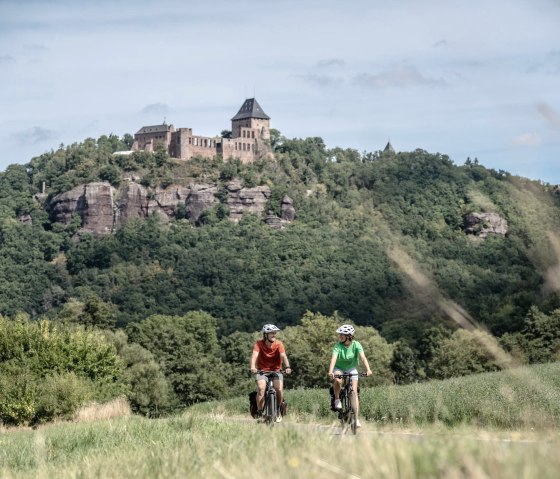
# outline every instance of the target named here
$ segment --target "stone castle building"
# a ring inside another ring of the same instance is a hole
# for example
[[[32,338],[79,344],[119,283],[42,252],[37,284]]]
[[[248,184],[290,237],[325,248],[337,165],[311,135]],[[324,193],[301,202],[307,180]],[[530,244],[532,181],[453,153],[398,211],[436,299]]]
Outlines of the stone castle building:
[[[211,158],[219,154],[225,159],[230,158],[239,158],[244,164],[267,156],[272,157],[272,150],[270,146],[270,132],[269,128],[270,118],[263,110],[255,98],[245,100],[238,112],[231,120],[231,138],[215,137],[206,137],[198,135],[193,135],[192,128],[181,128],[175,129],[173,125],[163,124],[159,125],[142,127],[135,135],[135,140],[131,150],[153,152],[158,144],[162,144],[167,150],[171,157],[186,160],[196,157]]]

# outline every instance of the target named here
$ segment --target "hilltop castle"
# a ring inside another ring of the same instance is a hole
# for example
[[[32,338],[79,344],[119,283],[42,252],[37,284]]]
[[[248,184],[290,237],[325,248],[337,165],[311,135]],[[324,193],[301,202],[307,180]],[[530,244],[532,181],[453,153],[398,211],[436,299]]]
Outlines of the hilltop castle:
[[[269,126],[270,118],[262,109],[255,98],[245,100],[237,114],[232,118],[231,138],[215,137],[208,137],[193,135],[192,128],[181,128],[175,129],[173,125],[163,124],[159,125],[142,127],[134,136],[135,140],[132,147],[132,151],[146,151],[153,152],[158,144],[164,145],[170,156],[179,159],[188,160],[195,156],[205,158],[212,158],[217,155],[222,155],[223,159],[231,158],[238,158],[244,163],[248,163],[266,156],[272,157],[272,150],[270,146],[270,133]]]

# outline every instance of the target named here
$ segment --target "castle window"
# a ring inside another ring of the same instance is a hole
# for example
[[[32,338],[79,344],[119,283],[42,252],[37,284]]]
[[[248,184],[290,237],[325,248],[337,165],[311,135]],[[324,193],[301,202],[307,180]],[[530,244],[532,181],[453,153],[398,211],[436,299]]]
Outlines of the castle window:
[[[253,140],[255,137],[255,133],[253,130],[251,133]]]

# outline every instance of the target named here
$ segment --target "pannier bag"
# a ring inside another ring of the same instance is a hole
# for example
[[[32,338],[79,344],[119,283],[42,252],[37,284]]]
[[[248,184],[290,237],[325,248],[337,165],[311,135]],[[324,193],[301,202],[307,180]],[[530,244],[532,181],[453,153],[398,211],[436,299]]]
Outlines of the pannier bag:
[[[256,400],[257,393],[258,392],[254,391],[250,393],[249,393],[250,413],[253,418],[256,418],[258,415],[257,401]]]

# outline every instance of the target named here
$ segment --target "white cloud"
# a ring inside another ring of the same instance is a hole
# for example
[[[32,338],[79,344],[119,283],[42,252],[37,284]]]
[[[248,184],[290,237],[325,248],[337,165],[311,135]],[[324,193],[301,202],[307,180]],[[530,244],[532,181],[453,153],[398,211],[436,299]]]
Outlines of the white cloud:
[[[33,144],[38,144],[43,143],[47,141],[55,139],[55,132],[45,128],[36,126],[25,130],[13,133],[12,136],[20,145]]]
[[[320,60],[317,64],[317,66],[321,67],[340,66],[344,66],[346,62],[343,60],[339,58],[329,58],[331,59],[326,59]]]
[[[170,112],[172,111],[170,107],[166,104],[164,103],[154,103],[152,104],[147,105],[140,111],[143,113],[152,115],[153,114],[161,114],[159,115],[171,113]]]
[[[539,146],[542,142],[542,138],[536,133],[533,132],[529,133],[525,133],[518,135],[512,139],[512,144],[520,146]]]
[[[310,73],[305,75],[295,75],[297,78],[301,78],[307,83],[313,86],[325,87],[329,86],[333,86],[341,84],[344,80],[340,77],[333,76],[329,75],[323,75]]]
[[[10,55],[0,55],[0,64],[7,64],[14,63],[16,62],[15,58]]]
[[[354,84],[368,88],[388,88],[392,87],[401,88],[405,88],[417,86],[429,86],[438,87],[447,85],[446,80],[424,76],[416,67],[404,65],[376,74],[361,73],[354,78]]]

